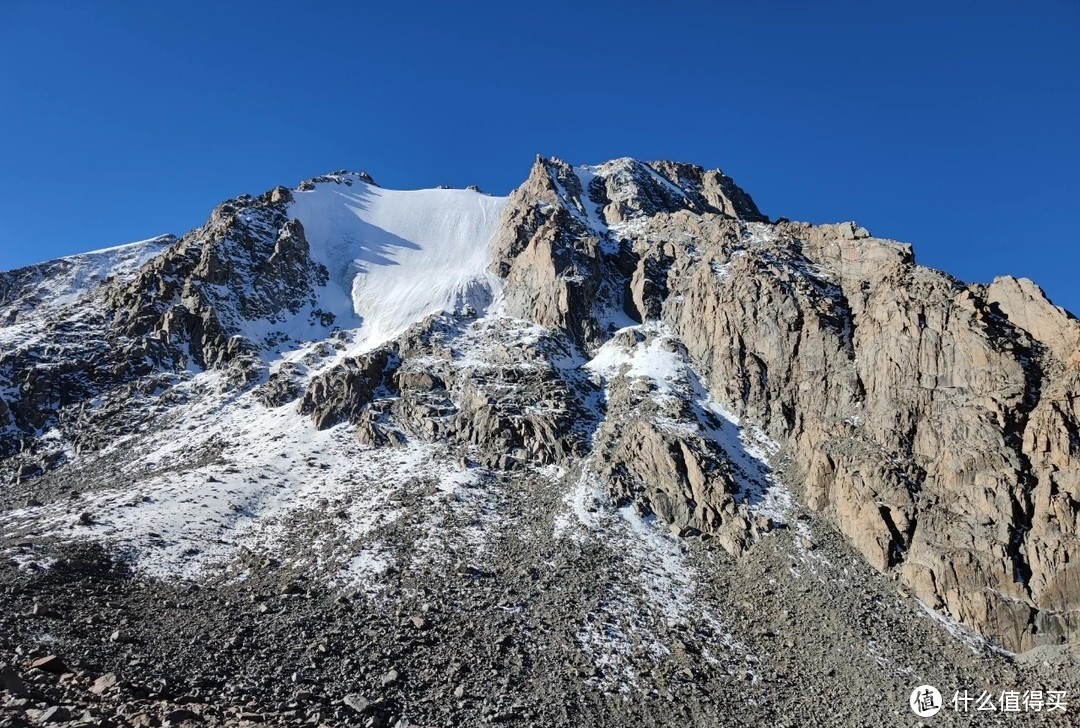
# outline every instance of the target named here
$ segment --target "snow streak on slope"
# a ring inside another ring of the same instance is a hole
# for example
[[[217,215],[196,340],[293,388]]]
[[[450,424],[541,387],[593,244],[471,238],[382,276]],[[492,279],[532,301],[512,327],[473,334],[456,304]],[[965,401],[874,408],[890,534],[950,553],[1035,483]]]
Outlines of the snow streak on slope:
[[[48,295],[42,302],[53,305],[61,305],[75,301],[79,296],[92,286],[109,277],[125,277],[132,274],[141,266],[176,240],[172,235],[163,236],[61,258],[55,262],[65,264],[64,275],[50,275]]]
[[[412,191],[385,190],[351,177],[341,177],[352,184],[323,183],[308,191],[297,191],[288,213],[303,223],[313,258],[327,266],[333,284],[349,295],[328,303],[343,328],[361,327],[360,342],[369,349],[403,332],[408,325],[438,311],[454,312],[471,305],[475,310],[488,310],[501,291],[501,280],[486,270],[490,262],[490,243],[507,198],[489,196],[469,190],[436,189]]]
[[[650,385],[650,396],[656,400],[689,401],[695,405],[695,421],[688,423],[658,418],[657,422],[671,431],[702,435],[716,443],[726,453],[729,463],[737,474],[742,493],[754,514],[771,517],[778,522],[788,522],[794,501],[792,495],[785,485],[773,476],[768,460],[780,447],[758,428],[742,423],[737,415],[715,400],[692,366],[675,333],[663,324],[652,323],[632,326],[620,331],[601,347],[584,367],[608,382],[617,377],[646,380]],[[626,337],[631,333],[641,336],[641,340]]]
[[[575,488],[563,498],[567,509],[555,518],[554,539],[568,539],[580,545],[603,544],[617,555],[610,568],[628,568],[634,578],[617,580],[607,586],[602,600],[574,635],[584,652],[600,671],[587,682],[607,692],[630,694],[638,689],[645,672],[658,666],[671,652],[670,646],[659,636],[661,623],[698,634],[701,639],[701,659],[714,666],[739,664],[748,654],[748,648],[736,640],[727,621],[699,595],[702,577],[683,540],[671,534],[654,516],[641,517],[631,506],[616,506],[588,463],[584,463]]]

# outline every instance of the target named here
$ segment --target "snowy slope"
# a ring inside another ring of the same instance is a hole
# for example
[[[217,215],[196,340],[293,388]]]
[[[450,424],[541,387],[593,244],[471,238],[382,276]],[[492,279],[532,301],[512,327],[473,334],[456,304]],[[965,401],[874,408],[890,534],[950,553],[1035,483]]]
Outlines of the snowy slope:
[[[633,325],[620,331],[601,347],[584,368],[600,377],[608,385],[617,378],[646,380],[652,398],[657,400],[688,401],[695,405],[695,423],[682,423],[659,420],[665,428],[676,429],[690,425],[687,434],[701,433],[721,447],[730,466],[738,475],[738,480],[754,514],[767,516],[780,523],[790,521],[794,501],[788,488],[772,474],[769,463],[780,447],[758,428],[742,422],[739,417],[714,399],[681,348],[677,335],[666,324]]]
[[[461,310],[466,305],[485,311],[497,299],[502,282],[487,270],[490,260],[489,244],[507,199],[467,190],[437,189],[410,191],[386,190],[351,177],[351,184],[323,183],[308,191],[297,191],[288,213],[302,222],[314,258],[330,271],[332,300],[322,302],[334,312],[343,328],[361,327],[359,339],[366,347],[373,347],[404,331],[410,324],[433,312]]]
[[[110,277],[125,277],[176,240],[172,235],[164,235],[149,239],[60,258],[8,272],[4,276],[11,276],[20,296],[24,297],[32,295],[38,299],[40,306],[54,308],[73,302],[93,286]]]
[[[0,328],[0,344],[11,347],[18,343],[37,339],[42,333],[41,323],[56,309],[76,303],[96,286],[109,279],[124,280],[133,275],[142,265],[177,241],[171,234],[154,238],[65,257],[13,270],[0,273],[0,319],[5,325]]]
[[[248,391],[238,396],[218,393],[221,374],[206,371],[179,388],[192,395],[192,404],[176,408],[168,429],[128,441],[120,440],[110,449],[88,458],[111,462],[116,486],[83,494],[78,508],[95,516],[90,525],[71,518],[70,505],[62,502],[0,513],[0,530],[14,534],[32,523],[45,524],[61,539],[98,539],[120,546],[141,572],[166,578],[197,578],[229,562],[240,550],[265,549],[277,553],[305,518],[330,524],[316,530],[345,536],[354,549],[319,557],[333,574],[349,581],[361,565],[353,560],[378,547],[372,532],[399,513],[388,497],[407,478],[425,475],[437,480],[447,492],[454,492],[477,477],[428,444],[416,442],[401,448],[364,449],[344,426],[318,432],[309,419],[298,414],[293,403],[265,410]],[[319,538],[314,531],[303,536],[308,541]],[[458,502],[468,501],[469,492],[459,494]]]
[[[162,430],[121,441],[100,457],[118,461],[116,486],[84,495],[79,507],[94,515],[93,523],[72,522],[64,504],[13,510],[0,516],[4,530],[18,531],[24,521],[47,522],[61,537],[101,539],[121,546],[145,574],[195,576],[235,556],[238,549],[262,546],[275,550],[309,509],[321,514],[328,500],[343,509],[355,501],[356,511],[347,524],[335,519],[333,529],[345,529],[358,551],[325,556],[354,577],[379,560],[362,547],[375,527],[395,517],[396,509],[386,503],[387,494],[406,479],[427,473],[450,492],[477,477],[431,445],[415,441],[399,449],[364,449],[346,427],[320,431],[290,403],[266,410],[253,392],[231,393],[220,372],[192,370],[189,379],[174,385],[186,404],[176,406]],[[432,312],[461,310],[466,305],[488,312],[500,294],[501,280],[489,273],[490,241],[507,200],[467,190],[391,191],[366,183],[355,176],[335,175],[307,190],[294,190],[288,213],[302,222],[312,258],[330,271],[330,284],[317,292],[317,306],[336,315],[335,325],[352,331],[353,350],[315,355],[309,342],[327,334],[310,329],[307,309],[284,320],[244,320],[238,329],[253,341],[260,341],[270,329],[287,331],[290,343],[270,353],[302,364],[308,374],[331,367],[350,353],[382,344]],[[164,243],[93,252],[57,262],[68,274],[48,292],[49,299],[78,295],[93,281],[107,275],[127,275],[164,247]],[[457,504],[470,502],[469,492],[456,494]],[[436,523],[431,523],[433,537],[444,538]]]

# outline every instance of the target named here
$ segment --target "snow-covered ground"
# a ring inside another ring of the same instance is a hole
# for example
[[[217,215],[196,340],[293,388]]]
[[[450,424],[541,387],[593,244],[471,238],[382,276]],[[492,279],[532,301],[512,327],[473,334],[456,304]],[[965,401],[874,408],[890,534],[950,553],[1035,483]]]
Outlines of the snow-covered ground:
[[[388,562],[373,533],[400,514],[389,495],[404,481],[422,477],[439,483],[441,498],[452,497],[466,509],[483,510],[475,472],[456,467],[454,459],[434,454],[431,446],[416,441],[401,449],[363,449],[346,426],[319,431],[290,404],[267,411],[251,393],[232,392],[217,372],[190,371],[190,379],[178,385],[188,403],[175,409],[161,431],[138,437],[134,458],[122,440],[96,458],[116,458],[123,452],[116,488],[84,494],[76,504],[52,504],[4,513],[4,530],[27,528],[65,538],[91,538],[115,544],[126,552],[140,572],[165,577],[200,577],[243,551],[275,552],[283,540],[296,537],[295,523],[315,512],[341,514],[333,523],[336,538],[324,542],[352,546],[322,553],[319,566],[347,581],[364,581]],[[490,312],[501,291],[501,280],[489,272],[490,242],[507,199],[467,190],[438,189],[411,191],[384,190],[352,176],[294,192],[289,214],[301,220],[315,260],[327,266],[331,281],[318,295],[320,307],[335,314],[348,348],[334,350],[307,336],[292,337],[292,343],[268,353],[272,369],[282,361],[307,360],[311,366],[302,367],[308,378],[355,352],[377,346],[433,312],[472,309]],[[23,288],[54,307],[82,299],[95,284],[109,276],[127,276],[176,239],[169,237],[88,253],[46,264],[54,272]],[[36,333],[30,316],[2,330],[24,343]],[[258,341],[265,328],[282,328],[281,322],[248,321],[243,331]],[[435,509],[426,529],[432,545],[445,541]],[[474,528],[466,535],[472,550],[483,550],[483,533]],[[438,548],[419,544],[416,552],[438,559]],[[321,537],[313,536],[311,555],[320,551]],[[306,311],[296,328],[305,330]]]
[[[507,199],[469,190],[435,189],[408,191],[386,190],[353,177],[352,184],[320,183],[311,191],[296,191],[288,213],[302,222],[314,258],[330,271],[332,300],[323,302],[343,328],[360,327],[358,343],[365,348],[373,347],[403,332],[409,325],[436,311],[454,312],[468,306],[480,311],[487,310],[498,298],[502,280],[488,271],[491,241]]]
[[[291,404],[269,410],[258,404],[250,392],[237,395],[216,389],[213,372],[201,374],[183,387],[202,393],[180,411],[167,429],[138,438],[138,458],[118,460],[115,488],[86,493],[77,500],[7,511],[0,518],[0,527],[12,533],[28,528],[64,539],[88,538],[110,543],[122,549],[141,573],[166,578],[198,578],[230,562],[240,553],[279,554],[285,541],[301,537],[311,547],[302,550],[314,563],[305,564],[347,581],[359,580],[385,561],[374,533],[401,513],[391,496],[407,480],[420,478],[438,482],[443,496],[457,494],[466,505],[477,473],[457,466],[453,459],[435,454],[431,446],[417,441],[400,448],[365,448],[356,441],[347,425],[320,431]],[[123,441],[96,457],[115,460],[128,443]],[[301,525],[308,516],[314,525],[330,522],[333,533],[320,526],[304,534]],[[89,514],[91,523],[80,522],[80,513]]]
[[[61,258],[57,262],[65,264],[63,272],[49,276],[47,294],[41,299],[45,306],[58,306],[75,301],[90,287],[110,277],[125,278],[136,272],[142,265],[174,242],[175,238],[168,235]]]

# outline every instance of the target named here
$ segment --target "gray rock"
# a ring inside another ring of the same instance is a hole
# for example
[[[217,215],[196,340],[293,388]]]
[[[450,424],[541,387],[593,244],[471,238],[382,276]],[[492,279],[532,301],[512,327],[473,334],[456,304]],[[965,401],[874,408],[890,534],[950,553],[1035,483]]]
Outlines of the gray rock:
[[[0,668],[0,687],[12,696],[17,697],[25,697],[29,694],[25,684],[15,669],[9,665],[2,665]]]
[[[71,714],[69,709],[63,706],[52,706],[40,712],[37,717],[38,722],[46,725],[66,722],[71,719]]]
[[[345,696],[342,702],[358,714],[364,715],[371,709],[372,705],[370,701],[365,697],[359,694],[352,693]]]

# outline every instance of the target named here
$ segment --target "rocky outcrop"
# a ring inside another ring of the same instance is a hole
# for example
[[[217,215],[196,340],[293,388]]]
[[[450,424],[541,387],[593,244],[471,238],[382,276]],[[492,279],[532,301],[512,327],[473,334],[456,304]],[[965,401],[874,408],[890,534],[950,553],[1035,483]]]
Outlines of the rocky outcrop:
[[[327,271],[312,260],[301,224],[285,215],[289,196],[278,189],[257,197],[245,196],[219,205],[205,225],[181,238],[164,236],[120,249],[63,259],[0,274],[0,313],[11,325],[40,327],[42,345],[15,346],[0,354],[0,387],[8,386],[11,393],[5,397],[6,435],[0,438],[0,458],[17,455],[43,473],[56,458],[36,450],[57,447],[33,435],[58,425],[78,450],[96,448],[138,426],[139,418],[122,411],[144,406],[150,411],[170,405],[154,395],[169,390],[189,368],[222,370],[228,385],[244,388],[260,380],[265,368],[260,351],[281,342],[274,325],[299,316],[310,318],[312,329],[327,330],[334,321],[317,307],[317,289],[327,283]]]
[[[633,244],[641,262],[631,282],[635,307],[647,316],[658,315],[678,333],[717,399],[764,428],[791,451],[807,505],[827,513],[875,567],[898,574],[921,599],[1017,650],[1066,639],[1074,632],[1079,603],[1070,570],[1076,554],[1075,412],[1069,403],[1075,396],[1075,319],[1051,305],[1029,284],[1000,280],[984,291],[915,264],[908,246],[869,238],[852,224],[814,227],[789,223],[756,227],[713,216],[681,212],[651,217]]]
[[[319,309],[316,291],[327,283],[328,271],[312,259],[301,223],[286,216],[288,197],[276,189],[257,198],[245,197],[219,205],[205,226],[184,236],[176,245],[144,266],[135,278],[106,292],[106,301],[118,326],[129,336],[163,336],[177,346],[186,346],[195,364],[205,369],[227,365],[241,354],[252,354],[262,346],[277,344],[280,338],[273,335],[258,341],[248,332],[247,322],[264,321],[268,329],[306,311],[313,325],[330,326],[334,321]],[[237,343],[236,337],[245,337],[246,341]]]
[[[596,432],[592,464],[618,502],[630,502],[638,513],[658,516],[676,534],[714,538],[727,552],[740,556],[760,532],[770,530],[769,519],[756,517],[748,507],[749,491],[762,485],[753,473],[741,472],[714,434],[725,426],[715,414],[703,408],[692,394],[701,384],[678,377],[681,381],[660,383],[649,376],[635,375],[629,365],[606,377],[605,417]],[[685,361],[688,353],[680,343],[655,330],[634,328],[623,330],[606,345],[629,353],[659,348],[676,361]],[[659,386],[678,386],[677,395],[657,392]],[[682,374],[693,376],[688,364]]]
[[[282,406],[299,398],[304,392],[304,388],[301,383],[302,377],[302,371],[295,363],[285,362],[269,373],[267,380],[258,386],[255,391],[255,395],[264,406],[272,408]]]
[[[505,304],[510,314],[570,333],[581,344],[598,341],[602,334],[596,314],[596,304],[604,275],[600,247],[600,236],[582,220],[588,197],[572,167],[558,160],[544,160],[538,157],[526,182],[513,192],[504,210],[498,234],[492,242],[492,271],[506,279]]]
[[[313,379],[308,386],[298,406],[299,414],[310,416],[317,429],[322,430],[344,421],[358,421],[366,405],[370,403],[380,388],[385,386],[397,364],[396,352],[390,347],[384,347],[357,357],[350,357]]]
[[[603,219],[609,226],[624,223],[638,217],[688,210],[699,213],[714,213],[733,218],[756,222],[767,222],[749,195],[739,188],[732,179],[719,170],[706,170],[696,165],[667,161],[645,163],[630,159],[620,159],[592,168],[586,168],[586,174],[595,174],[588,186],[592,204],[601,203]]]
[[[634,266],[608,227],[663,214],[690,212],[754,221],[765,221],[750,197],[718,170],[707,171],[693,165],[665,162],[646,164],[625,158],[596,167],[574,167],[558,159],[537,158],[526,182],[512,193],[504,212],[500,231],[492,243],[492,271],[506,279],[505,302],[508,313],[569,333],[578,344],[588,349],[597,347],[613,333],[627,308],[627,266]],[[638,278],[633,282],[638,290],[645,284]]]
[[[581,392],[592,387],[579,373],[562,371],[550,361],[555,349],[566,353],[562,339],[545,335],[528,347],[515,347],[512,342],[523,334],[537,335],[531,325],[522,330],[522,322],[501,321],[473,331],[464,351],[461,324],[435,315],[408,330],[396,344],[346,359],[311,379],[297,405],[299,413],[310,417],[318,430],[349,421],[362,445],[377,446],[399,445],[410,439],[455,444],[462,460],[498,470],[510,470],[528,465],[566,465],[586,451],[592,418],[585,415]],[[259,391],[268,406],[275,406],[297,373],[294,367],[275,373]]]
[[[568,465],[587,450],[589,434],[595,423],[584,401],[593,388],[579,372],[558,367],[559,358],[571,355],[563,338],[507,319],[475,326],[467,339],[454,327],[440,327],[438,320],[431,320],[407,335],[404,364],[394,374],[400,397],[392,404],[392,418],[410,436],[429,442],[441,440],[457,444],[465,460],[503,471],[529,465]]]
[[[988,306],[996,308],[1014,326],[1027,334],[1042,346],[1048,348],[1052,356],[1049,363],[1080,364],[1080,322],[1065,310],[1052,304],[1038,286],[1028,279],[1006,276],[995,279],[982,293]]]
[[[971,286],[916,264],[910,246],[875,238],[854,223],[817,226],[785,222],[768,225],[748,197],[722,175],[686,165],[618,160],[596,168],[573,168],[556,160],[538,160],[528,181],[513,194],[495,250],[511,313],[563,331],[590,352],[610,337],[623,311],[636,321],[661,321],[676,332],[716,400],[763,429],[791,455],[790,477],[810,507],[828,514],[874,567],[898,575],[922,600],[1017,650],[1064,640],[1075,634],[1080,604],[1073,567],[1077,552],[1077,372],[1080,367],[1080,324],[1028,281],[1002,277],[988,286]],[[656,513],[673,525],[707,532],[714,526],[707,513],[723,513],[731,497],[723,486],[696,493],[686,485],[696,462],[655,428],[655,413],[626,424],[605,450],[616,454],[602,465],[615,493],[657,502]],[[722,463],[722,453],[705,459]]]

